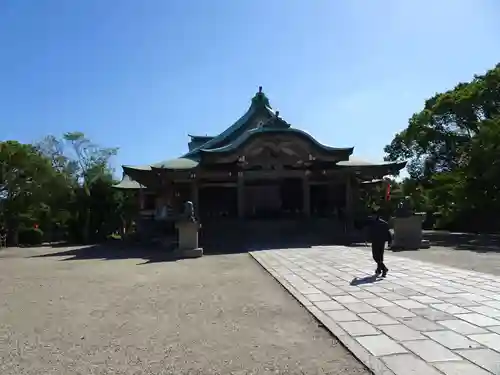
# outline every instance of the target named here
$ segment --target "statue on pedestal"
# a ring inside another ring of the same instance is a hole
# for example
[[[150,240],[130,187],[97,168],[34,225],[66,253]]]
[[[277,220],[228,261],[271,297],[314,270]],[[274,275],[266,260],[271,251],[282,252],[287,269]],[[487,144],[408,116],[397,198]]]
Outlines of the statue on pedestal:
[[[401,218],[412,216],[413,212],[411,203],[411,199],[409,196],[405,196],[399,203],[396,210],[395,215],[396,217]]]
[[[409,249],[418,249],[422,248],[425,242],[422,238],[422,219],[421,215],[414,213],[412,206],[410,197],[406,196],[399,204],[396,210],[393,224],[394,230],[394,240],[391,248],[394,250]]]
[[[196,222],[196,220],[194,212],[194,206],[193,202],[189,201],[184,202],[184,206],[182,214],[180,215],[182,220],[194,223]]]
[[[183,257],[194,258],[203,256],[203,250],[198,245],[198,233],[200,226],[195,217],[194,210],[194,204],[190,201],[186,201],[184,204],[184,208],[176,224],[176,229],[177,227],[179,237],[178,242],[178,252]]]

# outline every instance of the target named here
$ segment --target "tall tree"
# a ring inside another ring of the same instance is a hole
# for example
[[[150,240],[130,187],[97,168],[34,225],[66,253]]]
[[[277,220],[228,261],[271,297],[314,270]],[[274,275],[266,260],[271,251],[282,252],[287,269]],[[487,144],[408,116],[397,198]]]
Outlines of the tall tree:
[[[32,224],[40,215],[41,211],[45,211],[49,208],[46,203],[50,198],[52,191],[49,187],[54,185],[57,176],[48,159],[43,156],[36,148],[28,144],[22,144],[16,141],[0,142],[0,201],[3,218],[12,235],[13,242],[17,243],[17,236],[20,226]]]
[[[74,163],[70,164],[75,168],[75,175],[82,189],[82,211],[83,219],[82,238],[84,242],[88,242],[91,235],[91,217],[92,201],[91,197],[92,193],[92,186],[100,180],[107,180],[109,185],[112,183],[112,175],[109,163],[112,156],[116,155],[118,148],[103,148],[93,143],[81,132],[64,133],[63,140],[70,145],[69,159]]]
[[[135,202],[127,195],[112,188],[113,182],[110,158],[117,153],[117,149],[99,147],[86,138],[82,132],[65,133],[61,138],[48,136],[34,145],[10,141],[0,143],[0,224],[6,224],[11,231],[9,238],[17,243],[19,229],[32,227],[36,222],[48,238],[55,239],[52,234],[59,233],[58,239],[69,238],[60,236],[64,232],[72,240],[85,242],[102,239],[122,226],[121,220],[129,217]]]
[[[497,196],[500,178],[498,142],[500,141],[500,64],[483,75],[475,76],[471,82],[458,84],[453,90],[437,94],[425,102],[423,110],[410,117],[408,127],[394,137],[391,143],[385,147],[386,160],[398,160],[409,159],[408,170],[411,178],[423,188],[428,190],[426,197],[430,199],[430,204],[445,217],[448,222],[463,229],[471,223],[470,216],[475,215],[479,219],[474,221],[481,229],[488,230],[498,227],[499,221],[494,213],[500,208]]]

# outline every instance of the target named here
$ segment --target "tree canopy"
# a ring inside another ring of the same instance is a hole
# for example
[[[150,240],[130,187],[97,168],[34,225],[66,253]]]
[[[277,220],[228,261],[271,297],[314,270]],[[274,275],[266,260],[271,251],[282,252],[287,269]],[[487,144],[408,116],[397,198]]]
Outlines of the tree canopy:
[[[409,178],[424,191],[419,203],[426,200],[426,210],[440,213],[440,226],[455,230],[498,231],[500,222],[497,213],[500,208],[499,190],[500,176],[500,64],[482,75],[477,75],[469,82],[459,84],[451,90],[437,94],[426,101],[423,109],[410,118],[407,128],[396,135],[390,144],[385,147],[386,160],[409,160],[408,167]]]
[[[114,183],[110,163],[111,158],[116,154],[117,149],[101,147],[91,142],[82,132],[65,133],[62,137],[48,136],[36,144],[22,144],[16,141],[8,141],[0,142],[0,223],[9,229],[9,243],[18,244],[18,234],[35,227],[45,234],[44,240],[67,240],[86,242],[102,239],[111,233],[123,228],[123,221],[130,220],[132,214],[131,207],[135,207],[135,198],[129,195],[111,188]]]

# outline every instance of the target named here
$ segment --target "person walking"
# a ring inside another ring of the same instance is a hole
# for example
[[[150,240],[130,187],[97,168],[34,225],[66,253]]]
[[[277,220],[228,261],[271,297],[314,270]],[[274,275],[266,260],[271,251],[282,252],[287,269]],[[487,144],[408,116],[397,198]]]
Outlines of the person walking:
[[[392,240],[392,236],[389,227],[388,223],[382,219],[378,212],[375,218],[370,225],[369,237],[370,237],[373,258],[377,265],[375,273],[377,276],[382,274],[382,277],[386,277],[388,270],[384,263],[384,257],[385,243],[387,242],[390,247]]]
[[[0,225],[0,248],[5,247],[6,249],[7,245],[7,232],[6,228],[2,225]]]

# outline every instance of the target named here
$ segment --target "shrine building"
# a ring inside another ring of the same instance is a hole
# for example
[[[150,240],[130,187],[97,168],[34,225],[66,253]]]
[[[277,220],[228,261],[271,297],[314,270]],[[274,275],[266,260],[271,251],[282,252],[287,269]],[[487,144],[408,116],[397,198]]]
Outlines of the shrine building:
[[[251,221],[268,222],[287,220],[313,221],[320,218],[350,226],[355,217],[360,188],[363,184],[379,181],[385,176],[395,174],[405,166],[405,162],[387,162],[371,163],[352,157],[354,147],[334,147],[322,144],[308,133],[289,124],[278,111],[273,110],[267,97],[260,86],[246,112],[233,124],[217,135],[190,135],[187,152],[177,158],[142,166],[123,165],[124,178],[115,188],[137,190],[140,197],[142,217],[157,221],[166,220],[180,210],[184,201],[193,201],[196,216],[203,226],[217,221],[238,222],[240,226],[251,225]]]

